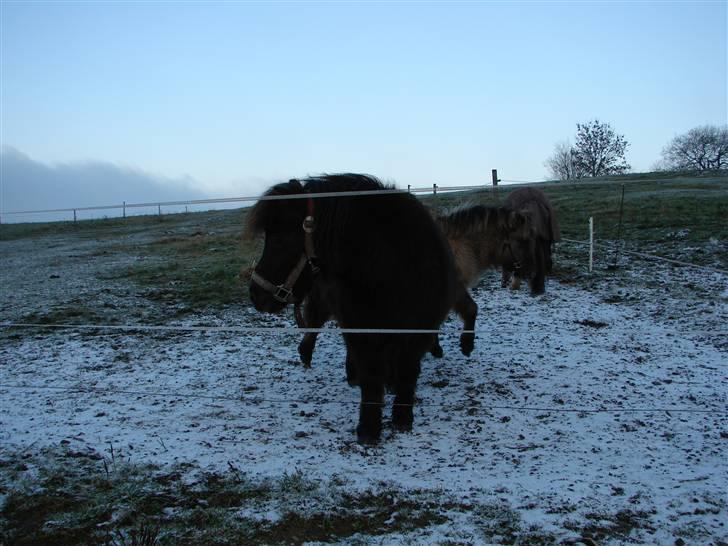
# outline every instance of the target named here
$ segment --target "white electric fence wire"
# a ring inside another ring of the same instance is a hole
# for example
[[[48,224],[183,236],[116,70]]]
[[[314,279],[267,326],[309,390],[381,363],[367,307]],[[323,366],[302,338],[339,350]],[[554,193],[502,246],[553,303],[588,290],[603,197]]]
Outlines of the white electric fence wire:
[[[658,261],[662,261],[667,263],[700,269],[710,272],[719,274],[728,275],[728,271],[721,269],[692,263],[659,256],[651,254],[634,251],[625,250],[621,250],[620,253],[633,255],[647,259]],[[562,238],[561,241],[569,243],[587,246],[591,245],[589,241],[582,241],[565,238]],[[612,250],[610,245],[605,243],[595,242],[594,245]]]
[[[375,328],[340,328],[336,327],[316,328],[301,328],[294,326],[273,326],[269,327],[257,326],[184,326],[141,325],[75,324],[31,323],[6,322],[0,322],[0,328],[72,329],[83,330],[95,330],[183,332],[228,333],[259,333],[282,334],[330,333],[341,334],[345,333],[352,334],[434,334],[449,335],[460,334],[491,335],[492,331],[482,330],[469,330],[453,328],[431,329],[401,329],[393,328],[389,329]],[[694,335],[713,336],[723,336],[728,335],[728,330],[719,330],[717,331],[704,331],[674,332],[679,336]]]

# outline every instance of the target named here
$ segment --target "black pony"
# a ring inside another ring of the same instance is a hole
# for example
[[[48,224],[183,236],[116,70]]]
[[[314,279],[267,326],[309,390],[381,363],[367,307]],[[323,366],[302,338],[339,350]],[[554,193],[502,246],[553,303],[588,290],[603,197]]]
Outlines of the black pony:
[[[354,173],[309,178],[301,182],[294,180],[273,186],[248,214],[247,234],[265,232],[265,247],[251,280],[250,295],[256,309],[263,312],[279,312],[289,303],[300,302],[310,291],[315,281],[334,317],[342,329],[438,329],[455,300],[456,276],[452,255],[447,242],[430,214],[414,196],[384,185],[373,177]],[[360,414],[357,435],[359,442],[374,443],[380,438],[385,385],[391,386],[395,394],[391,423],[399,430],[410,430],[412,425],[414,396],[422,358],[435,341],[434,333],[343,333],[347,351],[347,376],[361,388]],[[373,190],[392,190],[378,195],[346,195],[350,192],[365,192]],[[335,194],[327,197],[305,198],[306,194]]]

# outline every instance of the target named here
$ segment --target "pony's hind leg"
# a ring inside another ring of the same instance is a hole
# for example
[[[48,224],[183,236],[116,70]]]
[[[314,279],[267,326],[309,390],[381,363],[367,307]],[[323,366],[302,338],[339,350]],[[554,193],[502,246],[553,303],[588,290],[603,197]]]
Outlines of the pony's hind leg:
[[[510,282],[512,273],[507,267],[503,266],[501,272],[501,287],[504,288],[508,287],[509,283]]]
[[[463,320],[465,332],[460,335],[460,343],[461,351],[465,356],[469,356],[472,352],[474,348],[475,335],[474,331],[477,314],[477,306],[463,284],[459,284],[457,289],[454,309]]]

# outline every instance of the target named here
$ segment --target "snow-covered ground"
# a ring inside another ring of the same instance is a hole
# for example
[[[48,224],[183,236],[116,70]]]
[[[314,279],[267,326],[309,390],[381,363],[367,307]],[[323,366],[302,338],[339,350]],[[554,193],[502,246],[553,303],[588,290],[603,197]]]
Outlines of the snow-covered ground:
[[[726,327],[728,308],[726,276],[656,263],[637,263],[616,274],[603,272],[577,283],[549,281],[545,297],[500,289],[497,274],[487,275],[473,293],[479,307],[477,347],[469,359],[459,354],[457,334],[441,336],[445,358],[423,360],[413,433],[395,433],[387,426],[377,447],[361,447],[354,441],[359,392],[345,384],[343,343],[336,331],[320,335],[311,370],[298,364],[298,335],[266,333],[54,330],[6,337],[0,349],[0,451],[4,454],[66,444],[76,449],[107,453],[112,445],[116,456],[140,463],[170,464],[184,462],[224,472],[231,464],[254,475],[275,477],[296,470],[313,479],[341,479],[353,490],[381,487],[439,491],[458,498],[501,502],[519,512],[521,519],[567,540],[586,518],[628,512],[640,515],[641,525],[613,543],[674,544],[677,536],[687,544],[728,542],[728,370]],[[3,272],[4,319],[16,320],[39,300],[47,301],[50,282],[42,253],[15,253],[17,243],[1,243],[9,264],[29,263],[23,274]],[[182,326],[292,326],[292,313],[270,318],[243,307],[167,324]],[[102,293],[92,270],[84,279],[82,266],[66,279],[80,297],[97,298]],[[428,536],[457,541],[467,529],[439,530]],[[457,328],[460,322],[452,317],[444,327]],[[64,277],[63,260],[58,260],[57,273]]]

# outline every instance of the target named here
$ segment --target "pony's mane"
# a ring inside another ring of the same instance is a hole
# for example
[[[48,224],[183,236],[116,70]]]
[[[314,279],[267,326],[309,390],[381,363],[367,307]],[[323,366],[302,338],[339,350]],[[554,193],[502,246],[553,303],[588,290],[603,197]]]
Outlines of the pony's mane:
[[[386,185],[377,178],[371,175],[351,173],[342,173],[340,174],[325,174],[306,178],[302,181],[305,186],[305,192],[310,193],[341,192],[364,191],[372,191],[390,189],[396,189],[391,185]]]
[[[308,193],[316,193],[370,191],[389,189],[394,189],[394,186],[384,184],[374,176],[354,173],[343,173],[341,174],[327,174],[310,177],[300,180],[294,179],[273,186],[264,193],[263,197],[282,196],[290,196]],[[289,216],[298,223],[305,213],[306,199],[290,199],[260,200],[251,208],[247,215],[245,227],[245,233],[247,237],[251,238],[274,225],[284,223]]]
[[[496,236],[501,236],[509,234],[520,235],[511,233],[520,226],[514,226],[514,219],[521,220],[524,227],[527,222],[523,216],[508,207],[495,207],[476,204],[464,204],[438,216],[437,220],[446,236],[452,238],[487,235]],[[527,235],[524,230],[523,236]]]

